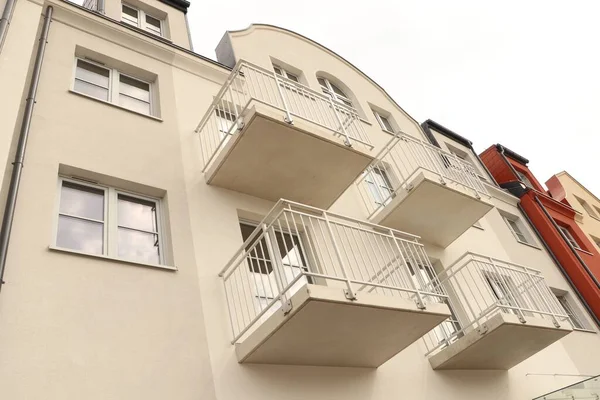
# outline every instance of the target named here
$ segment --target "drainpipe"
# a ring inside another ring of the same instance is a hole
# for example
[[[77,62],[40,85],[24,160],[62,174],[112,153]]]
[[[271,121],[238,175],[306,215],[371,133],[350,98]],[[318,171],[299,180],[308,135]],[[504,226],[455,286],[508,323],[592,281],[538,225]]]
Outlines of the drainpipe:
[[[2,224],[0,232],[0,291],[4,283],[3,279],[10,236],[15,210],[24,159],[30,128],[41,71],[53,10],[53,6],[47,6],[46,12],[40,37],[28,93],[15,156],[13,166]]]
[[[573,253],[577,258],[588,274],[591,277],[598,289],[600,289],[600,283],[586,264],[577,251],[571,243],[566,237],[564,233],[560,230],[558,225],[550,215],[544,206],[535,194],[534,198],[536,202],[541,208],[545,215],[550,221],[555,229],[560,233],[562,238],[567,244]]]
[[[0,53],[1,53],[4,42],[11,20],[16,0],[8,0],[5,4],[4,9],[0,18]]]
[[[567,281],[585,308],[591,316],[598,327],[600,328],[600,320],[595,314],[583,296],[562,266],[544,239],[539,231],[533,223],[523,208],[519,201],[518,207],[525,218],[548,253],[553,260],[555,264],[561,272],[563,276]]]

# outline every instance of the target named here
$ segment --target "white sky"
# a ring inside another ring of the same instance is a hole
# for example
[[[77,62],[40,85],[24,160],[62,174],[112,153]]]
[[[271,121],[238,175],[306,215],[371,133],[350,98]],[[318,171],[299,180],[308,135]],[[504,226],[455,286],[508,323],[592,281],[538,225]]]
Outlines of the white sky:
[[[500,143],[529,159],[531,168],[542,184],[553,174],[565,169],[600,197],[600,180],[596,171],[600,141],[594,125],[600,90],[599,22],[600,3],[596,1],[505,1],[501,2],[454,0],[399,0],[395,1],[309,0],[291,2],[267,0],[235,0],[217,1],[193,0],[188,14],[195,52],[215,59],[214,49],[225,31],[244,28],[253,23],[269,23],[296,31],[328,47],[350,61],[381,85],[419,123],[430,118],[474,142],[475,149],[480,152],[492,144]]]

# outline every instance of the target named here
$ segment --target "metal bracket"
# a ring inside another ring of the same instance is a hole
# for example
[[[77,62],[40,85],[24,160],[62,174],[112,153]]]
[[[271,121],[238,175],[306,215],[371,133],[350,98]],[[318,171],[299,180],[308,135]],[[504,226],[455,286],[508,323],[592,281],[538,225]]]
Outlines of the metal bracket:
[[[477,332],[481,335],[483,335],[487,333],[488,332],[488,328],[486,324],[482,324],[478,329],[477,327]]]
[[[447,182],[442,178],[439,179],[439,180],[441,184],[445,186],[446,184],[447,186]]]
[[[286,315],[293,309],[291,308],[293,308],[291,300],[288,300],[282,305],[281,310],[285,316]]]
[[[525,324],[527,322],[523,316],[519,315],[518,318],[521,323]]]
[[[358,299],[357,298],[356,294],[348,289],[344,289],[344,294],[347,299],[350,300],[354,301]]]
[[[240,131],[244,128],[245,124],[243,121],[240,121],[238,124],[238,131]]]
[[[555,320],[554,318],[553,323],[556,328],[560,328],[561,325],[560,325],[556,319]]]
[[[344,141],[344,145],[351,148],[353,147],[352,143],[346,140]]]
[[[426,307],[423,302],[419,299],[417,299],[416,298],[415,303],[418,309],[423,310],[427,309],[426,308]]]
[[[294,120],[290,119],[286,116],[285,118],[284,116],[284,122],[289,123],[287,124],[293,125],[293,121]]]
[[[406,190],[409,191],[413,190],[414,189],[414,185],[412,183],[407,185],[406,186]]]

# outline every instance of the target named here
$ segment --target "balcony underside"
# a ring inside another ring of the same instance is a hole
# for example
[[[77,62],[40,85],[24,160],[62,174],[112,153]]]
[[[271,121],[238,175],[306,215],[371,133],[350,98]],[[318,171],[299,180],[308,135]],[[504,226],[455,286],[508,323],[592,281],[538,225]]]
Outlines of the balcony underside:
[[[377,367],[420,338],[424,334],[444,320],[449,314],[449,308],[443,304],[429,304],[426,310],[419,310],[413,301],[397,297],[392,297],[359,292],[357,301],[346,300],[342,288],[306,284],[291,298],[293,309],[285,316],[280,309],[270,316],[241,342],[235,346],[239,362],[248,363],[352,367]]]
[[[526,316],[526,323],[521,323],[515,314],[499,313],[484,324],[487,329],[471,331],[447,347],[429,358],[432,368],[438,370],[464,369],[485,370],[508,370],[560,339],[572,331],[567,322],[562,322],[561,327],[557,329],[550,320]]]
[[[446,247],[461,235],[488,212],[493,206],[489,200],[476,198],[474,192],[455,183],[447,180],[445,185],[441,183],[437,175],[425,170],[419,170],[407,182],[411,190],[399,189],[388,204],[371,217],[371,221],[377,224],[412,233],[420,236],[423,240],[439,246]]]
[[[233,136],[219,153],[206,172],[206,180],[209,184],[273,201],[283,198],[321,208],[329,208],[333,203],[355,180],[373,159],[366,149],[362,151],[360,143],[352,147],[345,146],[342,138],[334,136],[334,132],[300,118],[295,118],[293,124],[286,123],[283,119],[284,113],[274,107],[258,102],[252,102],[245,115],[243,129]]]

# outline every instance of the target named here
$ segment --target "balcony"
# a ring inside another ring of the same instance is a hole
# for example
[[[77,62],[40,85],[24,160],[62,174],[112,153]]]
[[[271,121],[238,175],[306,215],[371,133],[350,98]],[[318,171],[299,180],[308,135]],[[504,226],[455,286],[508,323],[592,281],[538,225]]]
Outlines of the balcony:
[[[600,374],[599,376],[591,377],[585,380],[573,384],[555,391],[533,399],[534,400],[600,400]]]
[[[355,109],[328,96],[248,62],[239,61],[196,129],[199,134],[206,182],[213,185],[273,201],[285,198],[327,209],[357,178],[373,159],[372,149],[361,121]]]
[[[440,275],[438,281],[433,281],[426,289],[447,294],[452,316],[430,332],[424,338],[430,363],[435,370],[460,369],[493,369],[508,370],[571,332],[572,328],[567,316],[556,298],[547,285],[539,271],[523,266],[472,253],[467,253]]]
[[[357,181],[357,186],[369,213],[370,222],[398,229],[409,231],[421,236],[423,240],[446,248],[451,243],[488,212],[493,206],[485,185],[478,177],[474,167],[452,154],[403,133],[398,133],[384,148]]]
[[[221,272],[237,356],[240,363],[365,367],[377,367],[417,340],[451,315],[444,294],[420,290],[436,277],[423,247],[413,235],[359,221],[301,204],[281,200],[250,235]]]

